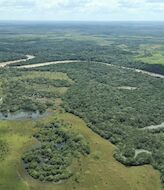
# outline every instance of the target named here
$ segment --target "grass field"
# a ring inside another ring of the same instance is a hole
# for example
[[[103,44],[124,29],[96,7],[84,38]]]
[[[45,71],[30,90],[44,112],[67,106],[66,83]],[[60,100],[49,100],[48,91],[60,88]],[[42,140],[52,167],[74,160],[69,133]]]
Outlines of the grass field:
[[[138,58],[136,59],[144,62],[144,63],[153,64],[164,64],[164,55],[162,47],[163,48],[160,44],[156,44],[158,45],[141,45],[139,51],[139,55],[135,58]]]
[[[158,53],[154,53],[152,56],[144,57],[140,56],[142,57],[138,57],[138,60],[140,60],[144,62],[144,63],[153,64],[163,64],[164,66],[164,55],[162,55],[159,51]]]
[[[4,139],[8,142],[9,146],[9,152],[4,161],[1,162],[0,169],[0,190],[38,190],[36,189],[45,190],[71,190],[73,189],[84,190],[98,189],[105,190],[160,190],[160,180],[159,173],[150,166],[132,167],[127,168],[118,162],[113,158],[113,153],[115,149],[113,145],[96,134],[89,129],[86,125],[83,120],[71,114],[65,113],[61,113],[57,112],[45,118],[39,120],[13,121],[0,121],[0,138]],[[91,148],[91,152],[90,156],[86,157],[82,157],[78,160],[75,160],[72,169],[76,172],[76,176],[74,176],[63,184],[56,184],[49,183],[45,184],[31,178],[24,172],[23,167],[21,161],[21,157],[24,151],[31,146],[36,143],[35,139],[31,137],[35,132],[37,130],[34,126],[39,123],[47,123],[54,120],[54,118],[59,119],[71,124],[71,130],[77,131],[83,135],[87,139],[89,143]],[[78,178],[78,182],[76,182],[75,178]]]

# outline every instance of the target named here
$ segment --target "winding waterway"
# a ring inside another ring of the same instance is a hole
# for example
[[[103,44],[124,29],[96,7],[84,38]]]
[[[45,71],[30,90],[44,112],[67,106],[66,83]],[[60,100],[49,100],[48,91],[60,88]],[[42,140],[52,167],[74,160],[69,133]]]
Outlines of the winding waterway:
[[[22,62],[26,62],[27,61],[35,58],[35,56],[31,55],[26,55],[26,58],[12,61],[1,62],[0,65],[0,67],[5,67],[5,66],[17,63]]]
[[[78,60],[65,60],[61,61],[58,61],[46,62],[34,64],[30,64],[26,65],[16,66],[16,68],[33,68],[46,66],[51,65],[58,64],[69,63],[84,62],[86,61]],[[138,69],[131,68],[122,66],[119,66],[107,63],[101,62],[96,62],[99,63],[103,64],[107,66],[111,66],[127,70],[131,70],[131,71],[140,73],[148,75],[154,77],[159,78],[163,78],[164,80],[164,75],[154,73]],[[35,56],[31,55],[26,55],[27,58],[26,59],[22,59],[13,61],[3,62],[0,63],[0,67],[4,67],[8,65],[21,62],[25,62],[27,61],[35,58]]]

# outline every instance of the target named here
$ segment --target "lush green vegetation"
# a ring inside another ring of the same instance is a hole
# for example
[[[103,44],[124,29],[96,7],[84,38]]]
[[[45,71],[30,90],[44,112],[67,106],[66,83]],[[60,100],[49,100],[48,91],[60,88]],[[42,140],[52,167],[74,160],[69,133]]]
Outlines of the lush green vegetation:
[[[163,54],[159,52],[160,53],[155,53],[151,55],[147,56],[139,56],[138,59],[146,63],[151,64],[164,64],[164,55]]]
[[[106,139],[117,145],[118,148],[115,154],[116,159],[126,165],[135,165],[151,164],[161,172],[161,181],[163,182],[164,173],[163,172],[164,159],[163,155],[164,145],[164,140],[162,136],[150,132],[146,130],[142,130],[142,128],[152,125],[156,125],[162,123],[164,119],[164,106],[163,102],[164,92],[164,80],[134,72],[91,62],[93,63],[81,63],[65,65],[56,65],[45,68],[41,68],[38,70],[46,71],[46,70],[67,72],[69,76],[76,82],[67,92],[64,98],[64,106],[66,110],[85,119],[89,127]],[[136,87],[136,90],[122,89],[117,87],[126,86]],[[141,152],[135,156],[137,150],[145,150],[148,152]],[[159,133],[163,131],[160,129]]]
[[[43,113],[48,109],[55,113],[39,120],[0,121],[0,157],[1,161],[0,172],[0,189],[7,190],[56,189],[61,190],[82,189],[93,190],[91,189],[112,190],[160,190],[159,171],[161,176],[161,181],[164,187],[164,139],[163,128],[146,129],[147,126],[158,125],[164,122],[164,80],[162,79],[118,67],[110,66],[110,64],[120,66],[136,68],[157,73],[164,74],[163,57],[164,44],[163,23],[144,23],[144,27],[141,23],[130,24],[126,23],[95,23],[91,25],[87,23],[79,24],[75,23],[65,24],[54,23],[40,24],[29,23],[24,25],[15,24],[9,25],[0,24],[0,60],[4,61],[24,58],[26,54],[35,55],[34,59],[13,65],[29,64],[59,60],[81,60],[81,62],[74,63],[53,65],[40,68],[22,69],[10,68],[0,68],[0,114],[16,113],[22,111]],[[59,185],[46,182],[61,182],[65,182]],[[89,129],[85,124],[79,117],[84,119]],[[21,157],[23,157],[24,166],[22,166]],[[153,170],[151,166],[158,170]]]
[[[140,23],[128,23],[123,23],[68,23],[46,23],[29,23],[22,25],[18,23],[7,25],[0,25],[0,56],[0,60],[3,61],[4,59],[11,60],[19,55],[19,59],[24,55],[30,54],[35,56],[35,58],[26,62],[18,63],[16,65],[51,61],[60,60],[69,60],[67,59],[104,62],[119,65],[142,69],[153,72],[164,73],[163,59],[164,39],[163,33],[164,27],[162,23]],[[151,63],[153,64],[146,64]]]
[[[0,121],[0,136],[2,140],[7,142],[9,149],[7,154],[0,164],[0,182],[1,184],[0,189],[7,190],[46,190],[44,189],[53,190],[68,190],[72,189],[85,190],[83,189],[92,190],[94,186],[95,189],[108,190],[128,190],[126,189],[135,190],[160,190],[160,182],[159,173],[150,166],[126,167],[115,160],[113,156],[115,148],[111,143],[98,135],[88,128],[83,120],[76,116],[68,113],[61,113],[55,112],[52,114],[45,118],[41,118],[38,120],[27,120],[5,121]],[[55,120],[69,124],[71,133],[80,134],[84,137],[89,144],[91,153],[86,156],[81,156],[74,160],[69,168],[74,174],[73,176],[59,184],[42,182],[31,177],[26,173],[22,164],[21,157],[32,148],[36,148],[38,145],[38,141],[32,136],[38,133],[42,129],[41,126],[46,126],[55,121]]]
[[[147,45],[140,45],[139,51],[139,55],[136,56],[138,61],[139,60],[140,60],[148,64],[164,64],[164,56],[163,51],[164,49],[163,44],[151,44]]]
[[[67,125],[61,124],[57,122],[55,122],[48,125],[42,127],[39,132],[34,135],[34,136],[40,143],[37,148],[31,150],[25,153],[24,157],[23,155],[23,160],[25,164],[25,167],[28,172],[33,178],[38,179],[41,181],[47,181],[60,182],[67,179],[73,175],[73,174],[68,168],[71,164],[73,159],[79,157],[79,152],[83,155],[87,155],[90,153],[90,149],[88,144],[85,140],[83,136],[78,134],[72,133],[67,129],[68,127]]]
[[[63,94],[72,83],[68,78],[58,79],[61,77],[59,72],[59,77],[55,77],[51,76],[51,73],[47,73],[47,75],[40,77],[39,78],[39,73],[33,73],[33,75],[29,76],[28,73],[16,71],[17,70],[7,70],[9,71],[2,70],[0,75],[1,81],[2,79],[1,85],[2,93],[1,98],[2,96],[2,101],[0,105],[0,112],[4,114],[5,115],[12,112],[13,113],[21,110],[30,112],[34,112],[38,111],[41,113],[45,112],[47,108],[53,106],[52,101],[52,99],[59,97]],[[45,100],[47,101],[42,101]]]

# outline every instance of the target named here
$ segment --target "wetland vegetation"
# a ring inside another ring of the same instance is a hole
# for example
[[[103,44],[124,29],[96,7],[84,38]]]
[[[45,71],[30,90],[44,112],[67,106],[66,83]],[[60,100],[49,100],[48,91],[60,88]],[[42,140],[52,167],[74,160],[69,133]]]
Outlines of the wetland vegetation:
[[[1,163],[0,170],[0,190],[30,190],[34,189],[65,190],[75,189],[82,190],[86,189],[117,190],[160,190],[164,188],[164,141],[163,128],[150,128],[150,126],[157,126],[164,122],[164,80],[156,75],[152,76],[125,68],[140,69],[158,74],[164,74],[164,61],[163,57],[164,39],[163,31],[164,25],[160,23],[148,23],[144,26],[139,23],[95,23],[91,25],[87,23],[80,24],[74,23],[50,23],[44,24],[40,23],[23,25],[17,23],[9,25],[0,24],[0,62],[26,59],[26,55],[33,55],[34,57],[25,61],[14,63],[0,69],[0,159]],[[46,117],[23,117],[8,119],[8,115],[19,113],[37,113]],[[55,61],[64,61],[59,64],[53,64],[37,67],[37,63],[45,63]],[[34,68],[19,68],[19,65],[31,65],[36,64]],[[68,64],[65,60],[75,60]]]
[[[61,124],[59,122],[55,122],[48,125],[41,127],[40,131],[35,134],[34,136],[40,143],[37,148],[31,150],[27,152],[23,155],[23,159],[25,167],[28,172],[32,177],[41,181],[60,182],[67,179],[74,174],[67,168],[71,165],[73,158],[78,158],[79,154],[86,155],[90,154],[90,149],[88,144],[82,135],[70,132],[67,125]]]

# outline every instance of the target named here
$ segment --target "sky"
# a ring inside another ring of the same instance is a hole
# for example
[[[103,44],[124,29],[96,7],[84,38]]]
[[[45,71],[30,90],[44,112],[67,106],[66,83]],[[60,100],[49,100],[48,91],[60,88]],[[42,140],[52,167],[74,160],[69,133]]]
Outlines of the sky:
[[[48,20],[53,21],[135,21],[145,21],[143,20],[149,21],[153,20],[160,21],[164,21],[164,0],[0,0],[0,20],[37,20],[44,21]]]

